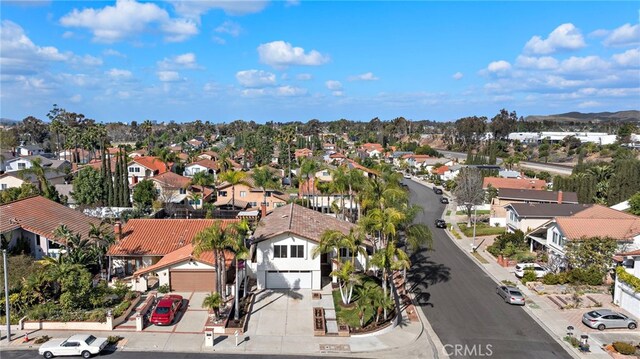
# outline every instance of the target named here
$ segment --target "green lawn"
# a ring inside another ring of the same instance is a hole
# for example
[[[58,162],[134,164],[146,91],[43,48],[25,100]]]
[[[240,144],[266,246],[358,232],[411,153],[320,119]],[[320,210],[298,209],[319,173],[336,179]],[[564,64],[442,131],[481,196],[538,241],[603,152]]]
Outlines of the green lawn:
[[[342,307],[342,301],[339,289],[336,288],[332,293],[336,312],[336,317],[339,324],[346,324],[353,328],[360,328],[360,320],[358,314],[358,310],[357,306],[353,305],[349,308]],[[364,319],[365,325],[374,319],[375,311],[373,308],[365,308],[364,315]],[[368,277],[364,277],[362,283],[365,286],[380,286],[373,278]],[[358,297],[354,287],[354,292],[351,304],[357,302]]]
[[[506,231],[504,227],[492,227],[485,223],[479,222],[476,226],[476,237],[480,236],[497,235],[502,234]],[[468,228],[466,223],[457,223],[462,232],[468,237],[473,237],[473,225]]]
[[[451,214],[451,210],[447,210],[446,215],[447,216],[449,216]]]
[[[483,215],[490,214],[490,210],[477,210],[476,213],[478,215]],[[458,211],[457,210],[456,215],[467,215],[467,212],[465,211]],[[473,212],[472,210],[472,214],[473,216]]]

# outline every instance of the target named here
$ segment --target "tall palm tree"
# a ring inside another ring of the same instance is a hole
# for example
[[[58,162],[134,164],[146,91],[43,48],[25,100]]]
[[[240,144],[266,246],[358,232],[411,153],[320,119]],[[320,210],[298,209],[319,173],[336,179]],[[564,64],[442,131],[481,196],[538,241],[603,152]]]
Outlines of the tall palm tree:
[[[170,171],[170,163],[174,163],[177,159],[177,155],[173,152],[166,148],[162,148],[159,152],[158,154],[158,158],[164,163],[166,170],[166,171]]]
[[[115,239],[113,234],[105,223],[98,225],[91,223],[89,231],[88,236],[92,243],[95,249],[95,254],[99,263],[101,273],[103,269],[103,258],[107,251],[109,247],[113,244]]]
[[[340,207],[342,219],[345,219],[345,205],[344,196],[349,186],[349,179],[346,167],[340,166],[331,171],[332,183],[332,188],[333,192],[340,195]]]
[[[232,206],[235,210],[235,186],[243,184],[248,185],[246,178],[247,176],[245,172],[229,170],[223,173],[219,176],[220,181],[224,181],[231,185],[232,189]]]
[[[215,178],[210,174],[204,171],[202,171],[194,174],[194,175],[190,181],[190,185],[195,186],[200,186],[201,192],[204,196],[204,187],[212,186],[215,182]]]
[[[291,186],[291,143],[295,140],[296,136],[295,132],[295,128],[291,126],[286,126],[280,130],[279,134],[279,138],[281,142],[285,144],[287,149],[288,173],[289,186]]]
[[[267,201],[266,189],[270,188],[272,189],[278,187],[278,182],[276,178],[270,170],[265,166],[254,169],[252,176],[254,184],[262,190],[263,194],[263,201],[262,203],[266,205]]]
[[[306,178],[307,193],[311,193],[314,198],[314,202],[313,207],[315,207],[315,191],[310,191],[310,184],[315,188],[315,173],[320,170],[320,167],[316,161],[312,159],[303,159],[300,167],[300,171],[301,177]],[[313,184],[311,184],[311,179],[313,176]],[[308,202],[311,203],[311,201]]]
[[[337,269],[331,272],[331,275],[338,279],[340,293],[343,304],[347,305],[351,303],[351,299],[353,294],[354,287],[361,283],[360,276],[355,273],[355,267],[351,261],[347,261],[339,264]]]
[[[351,215],[353,215],[352,210],[353,212],[353,205],[358,206],[355,200],[355,196],[354,192],[360,192],[364,186],[365,178],[362,171],[354,168],[347,171],[348,187],[348,191],[350,203],[350,209]]]
[[[228,248],[234,248],[237,244],[236,235],[235,230],[229,226],[222,228],[222,221],[215,221],[213,225],[202,230],[193,238],[194,254],[197,259],[205,252],[213,250],[214,260],[214,268],[216,275],[217,292],[221,294],[222,298],[226,303],[226,295],[223,289],[225,275],[222,274],[226,271],[224,256],[224,250]]]
[[[393,308],[396,302],[390,297],[385,295],[380,289],[376,287],[373,293],[372,299],[373,303],[376,308],[376,322],[379,323],[381,315],[384,313],[384,319],[388,318],[387,317],[387,311]]]
[[[250,253],[245,244],[245,240],[246,236],[249,232],[250,228],[248,221],[244,218],[243,220],[233,225],[236,235],[235,239],[236,243],[231,249],[234,253],[235,269],[235,293],[234,297],[235,303],[235,320],[239,320],[240,313],[239,300],[239,287],[240,283],[239,278],[239,269],[238,260],[244,260],[244,274],[245,287],[243,293],[246,297],[247,278],[246,277],[246,261],[249,257]]]
[[[389,277],[393,269],[394,270],[404,268],[410,265],[409,257],[406,253],[397,247],[395,241],[390,241],[385,247],[375,253],[371,261],[373,265],[382,270],[382,289],[386,297],[388,293],[387,287],[389,283]],[[384,314],[385,318],[388,316],[385,308]]]
[[[55,188],[49,184],[47,177],[46,178],[47,173],[54,171],[49,168],[43,166],[40,158],[34,158],[31,162],[31,167],[20,171],[20,175],[25,179],[25,175],[33,175],[38,182],[37,186],[39,191],[43,194],[44,197],[51,199],[55,198]]]

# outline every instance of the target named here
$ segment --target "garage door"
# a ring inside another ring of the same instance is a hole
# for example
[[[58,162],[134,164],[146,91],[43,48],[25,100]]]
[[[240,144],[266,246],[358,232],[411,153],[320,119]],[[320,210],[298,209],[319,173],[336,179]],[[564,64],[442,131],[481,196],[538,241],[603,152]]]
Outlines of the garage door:
[[[273,289],[308,289],[312,288],[312,275],[311,271],[268,271],[266,275],[266,288]]]
[[[170,285],[172,291],[192,291],[211,292],[215,291],[216,283],[215,270],[200,270],[196,271],[172,270],[170,273]]]

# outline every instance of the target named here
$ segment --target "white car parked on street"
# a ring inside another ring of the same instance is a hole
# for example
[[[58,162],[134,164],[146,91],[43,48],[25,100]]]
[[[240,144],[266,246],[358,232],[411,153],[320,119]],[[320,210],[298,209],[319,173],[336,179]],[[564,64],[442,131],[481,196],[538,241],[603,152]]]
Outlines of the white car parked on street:
[[[77,334],[66,339],[53,339],[41,345],[39,349],[39,354],[44,356],[44,358],[49,359],[53,358],[55,356],[81,356],[86,359],[101,352],[107,346],[107,338],[97,338],[92,335],[82,334]]]
[[[541,278],[550,272],[549,269],[538,264],[534,263],[518,263],[515,268],[515,273],[516,277],[521,278],[523,277],[526,270],[531,270],[535,272],[537,278]]]

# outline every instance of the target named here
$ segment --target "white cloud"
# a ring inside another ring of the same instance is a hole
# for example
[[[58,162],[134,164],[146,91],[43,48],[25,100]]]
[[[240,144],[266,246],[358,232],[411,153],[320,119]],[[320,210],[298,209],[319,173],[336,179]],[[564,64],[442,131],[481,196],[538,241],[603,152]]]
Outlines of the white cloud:
[[[333,90],[332,95],[336,97],[340,97],[344,96],[344,92],[342,91],[334,91]]]
[[[182,79],[181,79],[178,72],[176,71],[158,71],[157,74],[159,80],[163,82],[176,82],[184,80]]]
[[[520,68],[542,70],[550,70],[558,68],[559,62],[555,58],[547,56],[541,57],[532,57],[521,55],[516,58],[516,66]]]
[[[176,12],[182,16],[199,20],[200,16],[213,9],[218,9],[223,11],[228,15],[234,15],[236,16],[260,12],[267,6],[268,2],[265,0],[238,0],[234,1],[224,0],[202,0],[198,1],[190,0],[175,0],[170,2],[172,3]]]
[[[236,37],[240,35],[242,31],[242,27],[238,24],[232,21],[228,20],[227,20],[216,28],[214,31],[218,33],[225,33],[230,35],[234,37]]]
[[[371,72],[366,72],[368,73],[358,74],[360,75],[349,76],[348,80],[351,81],[374,81],[379,79]]]
[[[103,55],[108,56],[120,57],[124,58],[127,56],[114,49],[107,49],[102,52]]]
[[[599,102],[595,101],[584,101],[586,102],[582,102],[577,105],[580,108],[587,108],[600,106],[603,105]]]
[[[609,30],[603,29],[597,29],[588,34],[589,37],[598,38],[604,37],[608,35],[610,32]]]
[[[132,72],[127,70],[113,68],[108,71],[105,72],[107,75],[113,78],[120,79],[128,79],[132,77]]]
[[[296,74],[296,79],[302,81],[307,81],[312,79],[314,77],[310,74],[306,73],[302,73],[297,75]]]
[[[69,100],[73,103],[80,103],[82,100],[82,95],[78,94],[76,94],[69,98]]]
[[[612,58],[618,65],[625,67],[640,67],[640,49],[631,49],[622,53],[613,55]]]
[[[281,86],[276,89],[276,95],[281,96],[293,97],[296,96],[302,96],[307,94],[307,90],[303,88],[295,87],[287,85],[283,86]]]
[[[71,31],[66,31],[62,34],[62,38],[64,39],[68,39],[73,38],[75,34]]]
[[[217,36],[213,36],[212,39],[215,43],[222,45],[226,44],[226,40],[222,38]]]
[[[292,65],[319,66],[329,61],[329,57],[322,54],[316,50],[312,50],[307,53],[306,54],[304,49],[300,47],[294,47],[289,43],[282,41],[273,41],[273,42],[262,44],[258,46],[258,50],[260,62],[279,69]]]
[[[115,6],[107,6],[97,9],[92,8],[76,9],[61,18],[60,23],[66,27],[76,27],[85,28],[92,32],[94,41],[98,42],[111,43],[123,40],[129,37],[134,37],[154,25],[158,25],[160,30],[166,35],[164,40],[172,42],[182,41],[198,33],[197,25],[190,19],[172,19],[166,11],[153,3],[140,3],[133,0],[117,0]]]
[[[604,39],[603,44],[606,46],[634,46],[640,44],[640,25],[631,25],[627,23],[615,29]]]
[[[342,85],[340,81],[333,80],[329,80],[325,82],[327,89],[335,91],[337,90],[341,90],[342,89]]]
[[[524,49],[525,53],[534,54],[549,54],[564,50],[576,50],[586,46],[582,35],[578,29],[572,23],[566,23],[559,26],[550,33],[547,39],[543,39],[539,36],[533,36],[526,44]]]
[[[262,88],[263,89],[250,88],[249,89],[245,89],[241,91],[241,95],[245,97],[260,97],[266,95],[267,93],[266,89]]]
[[[87,66],[100,66],[103,64],[103,60],[100,58],[93,56],[89,55],[86,55],[82,56],[78,56],[74,57],[72,61],[75,63]]]
[[[260,70],[247,70],[243,71],[236,72],[236,78],[240,85],[247,88],[259,88],[268,86],[272,86],[276,84],[276,78],[275,74],[266,71]]]
[[[456,80],[458,80],[462,79],[464,75],[463,74],[462,72],[457,72],[451,76],[453,77],[452,78]]]
[[[605,61],[597,56],[576,57],[572,56],[570,58],[563,60],[560,66],[560,71],[564,73],[581,73],[593,71],[598,71],[606,69],[610,65]]]
[[[163,70],[188,69],[197,69],[202,68],[197,63],[196,55],[193,53],[184,53],[186,54],[177,55],[169,58],[165,58],[161,61],[158,62],[158,67]]]
[[[511,68],[511,64],[509,62],[502,60],[498,60],[500,61],[495,61],[490,63],[487,67],[487,71],[491,73],[498,74],[500,74],[508,72]]]

